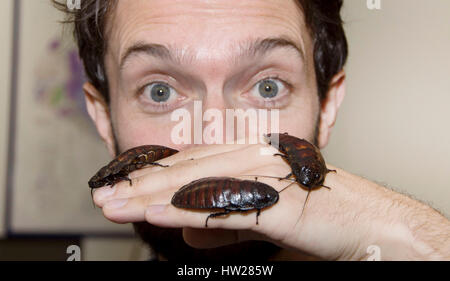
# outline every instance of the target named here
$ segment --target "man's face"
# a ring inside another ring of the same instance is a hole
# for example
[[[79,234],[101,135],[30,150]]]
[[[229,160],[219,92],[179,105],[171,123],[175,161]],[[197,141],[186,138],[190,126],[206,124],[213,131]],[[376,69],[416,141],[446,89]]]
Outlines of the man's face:
[[[194,100],[202,100],[204,111],[213,108],[221,110],[237,108],[275,108],[280,110],[280,131],[312,140],[320,107],[316,88],[311,39],[304,25],[302,12],[294,1],[247,1],[233,0],[201,1],[134,0],[130,1],[119,1],[108,27],[108,49],[106,57],[106,66],[111,92],[111,119],[119,145],[123,149],[150,143],[162,144],[183,150],[187,145],[176,145],[171,142],[170,135],[175,122],[170,121],[172,111],[177,108],[185,108],[192,113]]]
[[[321,109],[317,91],[313,55],[313,43],[304,23],[302,12],[294,0],[266,0],[262,1],[222,0],[182,0],[178,1],[156,0],[120,0],[107,23],[107,50],[105,58],[106,72],[109,81],[110,95],[109,122],[113,130],[99,124],[98,116],[96,123],[111,152],[118,147],[117,153],[142,144],[161,144],[181,150],[188,148],[188,144],[177,145],[171,142],[171,131],[178,122],[171,121],[171,111],[183,107],[193,114],[194,100],[202,101],[203,111],[214,108],[225,113],[225,109],[250,108],[279,109],[279,130],[312,141],[319,124]],[[142,235],[156,235],[157,229],[147,226],[147,232],[139,231]],[[149,241],[155,243],[159,238],[152,237]],[[322,147],[327,141],[318,143]]]

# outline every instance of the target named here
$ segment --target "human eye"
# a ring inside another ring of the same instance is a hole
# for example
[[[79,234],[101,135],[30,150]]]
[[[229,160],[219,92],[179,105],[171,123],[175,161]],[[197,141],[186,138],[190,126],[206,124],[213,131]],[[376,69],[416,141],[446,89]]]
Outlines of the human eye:
[[[171,86],[167,82],[156,81],[151,83],[150,83],[141,88],[140,93],[140,98],[145,107],[148,111],[155,112],[166,112],[176,108],[185,97],[181,95]]]
[[[278,108],[282,107],[286,105],[289,97],[291,87],[289,83],[288,83],[276,76],[274,77],[268,77],[261,80],[256,83],[249,92],[244,95],[249,101],[259,107],[270,108]]]

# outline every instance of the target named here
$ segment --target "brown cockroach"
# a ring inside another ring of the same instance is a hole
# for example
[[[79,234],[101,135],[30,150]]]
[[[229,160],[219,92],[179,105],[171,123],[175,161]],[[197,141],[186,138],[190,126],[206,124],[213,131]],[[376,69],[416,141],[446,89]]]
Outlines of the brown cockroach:
[[[291,168],[291,172],[283,178],[277,178],[280,180],[287,180],[293,177],[300,186],[308,190],[308,192],[300,217],[302,216],[305,206],[310,194],[311,190],[323,187],[330,189],[330,187],[323,185],[326,175],[330,172],[336,172],[336,170],[329,170],[326,165],[323,157],[317,147],[304,139],[302,139],[283,133],[285,134],[268,134],[265,136],[268,141],[268,143],[278,149],[281,153],[274,154],[280,156],[287,161]]]
[[[293,171],[282,179],[288,179],[294,176],[295,180],[302,186],[306,187],[308,189],[312,189],[320,187],[330,188],[323,185],[326,174],[330,172],[337,172],[334,170],[329,170],[326,166],[324,159],[321,154],[320,150],[314,145],[305,140],[286,134],[269,134],[266,136],[269,142],[269,144],[277,148],[283,154],[274,154],[280,156],[287,161]]]
[[[258,224],[258,217],[262,209],[273,205],[278,201],[279,197],[278,193],[275,189],[268,185],[257,181],[243,180],[227,177],[210,177],[197,180],[185,185],[176,192],[171,200],[171,204],[178,208],[199,209],[223,209],[224,211],[208,215],[205,222],[205,227],[207,227],[208,219],[216,217],[226,215],[233,211],[243,212],[255,209],[257,210],[256,219],[256,224]]]
[[[90,179],[88,183],[91,190],[107,185],[113,185],[123,180],[128,180],[132,184],[131,180],[128,176],[128,174],[147,165],[155,165],[165,167],[167,167],[156,162],[155,161],[168,157],[178,152],[177,150],[163,146],[157,145],[145,145],[141,146],[135,147],[124,152],[119,155],[107,165],[103,167]]]

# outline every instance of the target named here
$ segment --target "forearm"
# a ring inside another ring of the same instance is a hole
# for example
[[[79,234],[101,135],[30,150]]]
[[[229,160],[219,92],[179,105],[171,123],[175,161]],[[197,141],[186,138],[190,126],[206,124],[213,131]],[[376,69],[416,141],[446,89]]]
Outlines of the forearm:
[[[349,213],[340,212],[344,220],[352,219],[359,245],[350,256],[341,258],[366,259],[369,255],[366,250],[372,245],[379,247],[382,260],[441,260],[450,259],[450,221],[427,205],[395,192],[364,179],[341,170],[338,171],[339,176],[333,177],[336,189],[340,188],[338,196],[342,196],[341,207]]]
[[[406,196],[389,190],[387,195],[390,197],[390,209],[394,214],[396,219],[391,225],[387,224],[382,228],[388,233],[377,233],[376,241],[386,249],[381,252],[386,252],[383,259],[388,260],[450,260],[450,222],[443,216],[435,210],[424,204]]]

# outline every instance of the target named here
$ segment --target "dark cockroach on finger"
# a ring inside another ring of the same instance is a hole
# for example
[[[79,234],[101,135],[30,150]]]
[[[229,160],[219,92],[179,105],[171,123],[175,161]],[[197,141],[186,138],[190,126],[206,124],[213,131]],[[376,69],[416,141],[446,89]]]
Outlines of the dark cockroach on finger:
[[[317,147],[306,140],[295,137],[286,133],[282,134],[267,134],[265,137],[269,144],[281,151],[274,156],[280,156],[288,163],[292,172],[284,177],[276,177],[257,175],[263,177],[276,178],[280,180],[290,180],[294,177],[293,181],[299,184],[303,188],[309,190],[303,206],[301,214],[299,218],[300,219],[302,215],[310,194],[311,190],[317,189],[323,187],[330,189],[330,187],[324,185],[326,175],[331,172],[336,172],[336,170],[329,170],[326,165],[323,157],[320,151]],[[289,184],[286,188],[290,186]]]
[[[135,147],[124,152],[119,155],[107,165],[103,167],[90,179],[88,183],[92,194],[92,190],[106,185],[113,185],[123,180],[128,180],[132,186],[132,182],[128,175],[128,174],[147,165],[155,165],[165,167],[167,167],[156,162],[161,159],[168,157],[178,152],[177,150],[163,146],[157,145],[145,145],[141,146]]]
[[[324,159],[318,148],[314,145],[304,139],[297,138],[286,133],[284,134],[268,134],[266,137],[269,144],[277,148],[282,154],[275,154],[276,156],[280,156],[287,161],[290,166],[292,171],[282,179],[287,179],[294,177],[296,182],[297,182],[302,186],[308,189],[313,189],[321,187],[330,188],[323,185],[327,173],[332,172],[337,172],[334,170],[329,170],[326,166]]]
[[[258,224],[258,217],[262,209],[266,208],[275,204],[279,198],[278,192],[270,186],[261,182],[256,181],[244,180],[226,177],[209,177],[196,180],[180,188],[174,195],[170,203],[178,208],[197,209],[223,209],[223,211],[208,215],[205,222],[205,227],[207,227],[209,218],[212,218],[226,215],[233,211],[244,212],[257,209],[256,220],[256,224]]]

